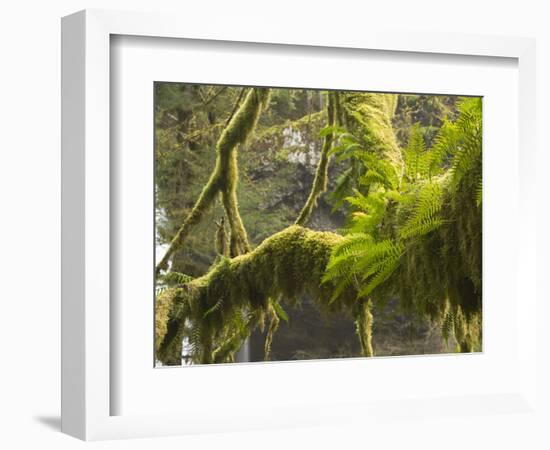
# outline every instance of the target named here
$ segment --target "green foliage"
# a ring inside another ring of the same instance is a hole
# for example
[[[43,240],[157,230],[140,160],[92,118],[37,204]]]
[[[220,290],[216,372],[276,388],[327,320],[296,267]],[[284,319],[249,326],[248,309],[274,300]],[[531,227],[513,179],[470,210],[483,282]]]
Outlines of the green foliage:
[[[427,182],[419,186],[417,192],[414,192],[415,204],[412,212],[408,218],[399,228],[399,237],[404,240],[425,235],[439,228],[443,223],[440,213],[442,209],[443,195],[442,180],[438,180],[435,182]]]
[[[366,196],[359,191],[355,190],[355,195],[346,198],[347,203],[357,208],[357,211],[353,212],[347,228],[348,232],[353,233],[359,232],[368,233],[373,236],[378,236],[379,226],[386,212],[387,199],[382,192],[374,192]]]
[[[399,144],[403,147],[405,147],[410,138],[410,134],[413,126],[417,126],[420,132],[423,137],[427,147],[433,146],[433,139],[443,125],[445,121],[454,121],[457,115],[456,106],[458,97],[454,96],[436,95],[399,94],[398,98],[398,102],[395,115],[392,120],[393,128]]]
[[[280,117],[285,117],[293,121],[297,121],[303,118],[307,118],[311,115],[323,109],[325,93],[322,91],[314,91],[307,89],[288,89],[272,89],[272,95],[270,107],[260,119],[260,125],[263,127],[270,127],[279,123]]]
[[[277,316],[279,318],[283,320],[288,323],[289,319],[287,314],[281,305],[279,301],[275,300],[272,300],[272,305],[274,312]]]
[[[398,264],[402,253],[404,249],[402,244],[395,243],[390,240],[376,241],[368,234],[364,233],[350,234],[339,244],[335,246],[329,263],[322,281],[335,283],[336,288],[334,292],[336,295],[352,286],[357,291],[359,297],[368,297],[373,290],[387,279],[393,272]]]
[[[482,173],[478,170],[480,167],[482,147],[482,123],[481,98],[472,98],[461,102],[459,106],[460,114],[455,125],[458,131],[451,167],[452,181],[456,187],[467,174],[475,172],[480,183]],[[473,192],[477,195],[479,183]]]
[[[451,334],[455,337],[460,351],[472,351],[481,345],[481,213],[481,99],[464,99],[458,106],[459,114],[454,122],[445,122],[435,139],[433,148],[426,148],[419,126],[412,126],[407,147],[403,151],[405,158],[405,180],[397,186],[387,172],[378,170],[366,180],[370,161],[363,157],[357,158],[366,166],[362,184],[367,188],[366,195],[358,190],[346,201],[354,208],[347,231],[351,233],[335,246],[323,280],[336,284],[335,292],[353,286],[358,292],[359,298],[390,298],[396,295],[405,304],[433,320],[441,322],[443,335],[448,339]],[[361,149],[355,147],[352,151],[361,156]]]
[[[190,276],[182,273],[176,272],[169,272],[164,274],[157,279],[157,284],[164,284],[170,286],[179,285],[184,284],[190,282],[193,278]]]
[[[426,178],[429,174],[430,163],[429,158],[431,154],[426,151],[423,134],[421,132],[419,124],[414,124],[410,132],[408,144],[404,150],[404,154],[406,169],[405,173],[408,179],[412,182],[420,178]]]
[[[395,167],[391,161],[380,159],[367,152],[363,152],[358,158],[363,164],[365,168],[365,172],[359,179],[359,184],[369,188],[373,185],[376,187],[380,186],[388,190],[397,189],[400,183],[400,179]]]

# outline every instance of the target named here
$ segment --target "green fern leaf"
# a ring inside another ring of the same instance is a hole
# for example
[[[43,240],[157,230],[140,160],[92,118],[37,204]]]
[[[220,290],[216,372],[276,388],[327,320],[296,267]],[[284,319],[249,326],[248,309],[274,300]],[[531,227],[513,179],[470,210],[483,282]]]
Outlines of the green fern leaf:
[[[285,321],[286,323],[290,322],[287,314],[284,310],[279,302],[275,300],[275,301],[272,302],[272,305],[278,317]]]

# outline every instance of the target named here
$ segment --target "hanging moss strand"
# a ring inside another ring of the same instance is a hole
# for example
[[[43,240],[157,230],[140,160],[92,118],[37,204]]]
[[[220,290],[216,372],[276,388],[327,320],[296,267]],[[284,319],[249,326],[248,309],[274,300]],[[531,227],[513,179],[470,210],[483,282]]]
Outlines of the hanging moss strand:
[[[219,222],[216,222],[216,227],[217,227],[215,236],[216,246],[216,251],[218,255],[229,256],[229,251],[228,238],[225,225],[225,219],[226,218],[222,217]]]
[[[356,324],[356,330],[361,346],[363,356],[368,357],[374,356],[374,352],[372,344],[372,339],[373,317],[371,310],[372,306],[371,300],[370,300],[359,303],[355,324]]]

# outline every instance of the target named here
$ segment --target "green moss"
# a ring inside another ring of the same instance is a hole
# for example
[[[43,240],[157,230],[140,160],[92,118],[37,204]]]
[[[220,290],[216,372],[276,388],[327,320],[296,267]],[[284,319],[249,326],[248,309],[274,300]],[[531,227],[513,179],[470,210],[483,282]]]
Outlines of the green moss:
[[[373,153],[385,160],[391,162],[399,178],[403,177],[404,165],[402,153],[398,145],[392,126],[392,119],[396,110],[398,96],[393,94],[363,93],[346,93],[342,99],[343,112],[341,114],[351,132],[363,135],[368,151]]]
[[[372,306],[372,302],[369,300],[358,302],[355,322],[357,335],[358,335],[362,350],[363,355],[369,357],[374,356],[374,352],[372,344],[372,338],[373,316],[371,312]]]
[[[173,296],[175,295],[175,291],[173,289],[172,291],[165,292],[160,293],[156,298],[155,311],[155,342],[157,351],[167,332],[167,328],[170,310],[173,302]]]
[[[207,274],[177,288],[168,289],[163,298],[169,298],[172,305],[167,323],[179,323],[179,329],[166,334],[160,345],[160,356],[173,353],[171,347],[181,345],[177,341],[183,334],[195,342],[194,361],[199,362],[208,362],[207,353],[229,358],[253,329],[265,321],[266,316],[270,318],[270,327],[273,333],[278,323],[273,315],[271,299],[279,298],[291,304],[298,302],[304,294],[314,299],[320,309],[327,311],[347,311],[354,315],[356,292],[352,289],[342,291],[335,299],[333,295],[334,285],[320,283],[333,247],[343,238],[335,233],[314,231],[295,225],[271,236],[251,252],[231,259],[225,258],[216,263]]]
[[[267,361],[270,359],[271,350],[271,346],[273,339],[275,333],[279,326],[280,322],[277,312],[271,301],[268,310],[268,315],[270,316],[270,320],[268,329],[266,335],[264,347],[264,360]]]
[[[220,255],[228,257],[230,253],[229,246],[229,241],[225,225],[225,219],[226,218],[222,217],[219,222],[215,222],[217,227],[215,236],[216,246],[216,252]]]
[[[156,358],[166,364],[179,364],[181,359],[182,339],[184,332],[185,323],[181,323],[173,318],[181,313],[181,311],[175,311],[175,309],[184,307],[175,301],[179,294],[180,288],[169,288],[157,295],[155,306],[155,340]]]

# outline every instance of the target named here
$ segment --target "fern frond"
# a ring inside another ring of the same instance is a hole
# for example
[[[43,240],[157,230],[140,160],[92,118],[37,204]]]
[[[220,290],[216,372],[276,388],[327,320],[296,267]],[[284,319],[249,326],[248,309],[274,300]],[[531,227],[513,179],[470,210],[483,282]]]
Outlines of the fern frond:
[[[430,148],[429,155],[429,168],[428,168],[430,176],[437,175],[442,169],[449,157],[455,153],[459,143],[460,136],[460,132],[458,128],[453,122],[445,121],[435,137],[433,146]]]
[[[433,183],[426,183],[419,191],[414,209],[412,214],[399,230],[399,234],[402,239],[407,239],[424,235],[438,228],[443,224],[443,220],[439,215],[442,207],[443,190],[439,182]]]
[[[376,181],[388,189],[396,189],[399,185],[399,177],[393,164],[387,160],[381,159],[370,153],[364,152],[357,156],[363,163],[366,169],[366,174],[372,171],[376,173],[375,177]],[[369,185],[369,178],[361,177],[359,182],[367,186]]]
[[[168,272],[168,273],[161,275],[157,278],[161,283],[172,286],[175,285],[179,285],[188,283],[193,280],[193,277],[179,272]]]
[[[364,186],[370,187],[377,184],[384,186],[387,184],[387,179],[384,175],[373,169],[370,169],[364,174],[359,178],[359,183]]]
[[[367,297],[380,285],[384,282],[392,275],[399,265],[399,257],[393,256],[395,257],[389,257],[382,262],[376,265],[376,269],[373,273],[373,276],[369,278],[367,285],[359,291],[358,297]]]
[[[482,203],[483,185],[481,176],[478,181],[478,185],[476,189],[476,203],[478,207],[480,207]]]
[[[382,192],[377,192],[371,193],[367,196],[363,195],[359,191],[355,191],[355,196],[346,198],[346,202],[360,210],[352,213],[351,218],[346,226],[346,231],[351,234],[360,233],[368,233],[374,236],[378,234],[377,233],[386,211],[387,200]]]
[[[369,250],[364,257],[359,260],[357,264],[357,269],[362,275],[363,286],[358,293],[359,297],[366,297],[370,295],[374,289],[388,279],[397,268],[402,254],[404,250],[404,246],[400,243],[396,243],[390,240],[384,240],[371,246]]]
[[[282,307],[279,301],[275,300],[272,301],[272,306],[274,310],[278,317],[285,321],[286,323],[290,322],[287,314],[283,308]]]
[[[334,249],[332,254],[334,257],[326,267],[330,269],[340,256],[348,257],[353,255],[357,256],[361,255],[370,248],[374,241],[373,237],[371,235],[363,233],[357,233],[345,236],[341,243],[337,244]]]
[[[355,176],[354,175],[354,168],[350,167],[337,177],[335,184],[334,190],[328,194],[330,200],[333,204],[332,212],[335,212],[343,203],[346,196],[351,192]]]
[[[456,127],[459,132],[459,141],[454,153],[451,169],[452,179],[453,185],[456,187],[467,173],[481,166],[482,146],[482,108],[481,98],[469,98],[462,101],[459,105],[460,114],[455,124]]]
[[[345,134],[346,130],[343,128],[339,126],[333,125],[329,125],[321,129],[319,133],[319,137],[325,137],[331,134],[335,137],[341,136]]]
[[[453,336],[454,332],[455,323],[454,318],[454,314],[452,310],[449,310],[445,315],[441,325],[441,329],[442,335],[446,343],[448,343],[449,338]]]
[[[405,169],[406,176],[410,181],[414,181],[420,178],[424,178],[428,175],[429,167],[429,160],[425,145],[424,138],[420,128],[420,124],[418,123],[412,127],[407,146],[404,151]]]
[[[211,314],[212,314],[218,311],[223,307],[224,301],[223,297],[222,297],[210,308],[204,313],[203,318],[205,318]]]

